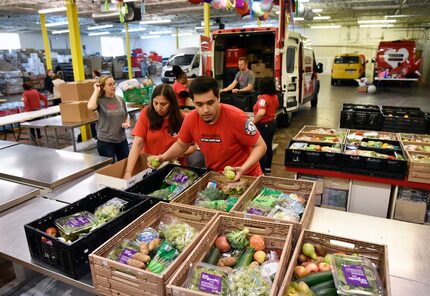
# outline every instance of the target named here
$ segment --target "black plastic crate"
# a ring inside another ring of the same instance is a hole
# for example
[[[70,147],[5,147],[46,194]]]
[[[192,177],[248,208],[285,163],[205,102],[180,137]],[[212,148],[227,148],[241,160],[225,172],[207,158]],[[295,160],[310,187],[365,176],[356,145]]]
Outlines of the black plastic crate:
[[[165,178],[173,168],[178,167],[182,168],[187,169],[196,173],[200,177],[208,171],[204,168],[189,167],[185,166],[181,166],[169,164],[159,169],[153,173],[126,190],[126,191],[143,197],[154,198],[148,195],[161,187]]]
[[[63,208],[49,214],[39,219],[24,226],[31,257],[48,265],[75,279],[78,279],[90,272],[88,257],[90,253],[139,216],[148,210],[158,202],[155,200],[144,198],[122,191],[110,188],[105,188],[95,193],[91,194],[80,200]],[[119,216],[75,241],[70,245],[53,238],[44,232],[49,227],[54,226],[54,220],[63,217],[85,210],[94,213],[96,208],[114,197],[117,197],[128,202],[125,206],[123,213]]]
[[[361,174],[372,176],[389,178],[396,179],[404,179],[406,174],[407,168],[407,160],[387,159],[374,157],[354,155],[343,154],[343,171],[352,173]],[[389,155],[394,155],[395,152],[404,155],[401,151],[388,150],[384,149],[376,150],[378,149],[372,149],[371,151],[382,153]],[[362,150],[369,150],[367,149],[359,149]]]
[[[379,106],[375,105],[349,104],[344,104],[341,113],[340,128],[360,129],[375,130],[381,130],[382,126],[383,118],[381,110]]]
[[[253,106],[255,103],[257,99],[258,95],[258,93],[254,92],[255,93],[241,94],[237,93],[235,94],[228,92],[226,93],[221,93],[220,98],[221,103],[232,105],[246,112],[252,112],[253,110]]]
[[[387,131],[410,133],[424,134],[427,133],[428,125],[428,119],[426,114],[422,112],[420,108],[412,107],[404,107],[386,106],[382,106],[383,120],[382,130]]]
[[[399,141],[391,140],[383,140],[371,138],[364,138],[360,141],[360,144],[356,145],[355,146],[357,149],[368,150],[383,153],[387,151],[395,151],[402,154],[403,156],[403,151],[401,147],[401,145]],[[396,149],[392,149],[382,148],[367,146],[361,146],[361,142],[364,142],[362,141],[367,142],[372,141],[385,143],[390,144],[397,147]],[[352,145],[350,141],[348,141],[347,146]]]
[[[303,141],[295,141],[293,139],[285,150],[285,165],[292,167],[298,167],[313,168],[333,170],[341,170],[343,158],[342,153],[337,153],[317,151],[312,151],[297,149],[291,149],[290,146],[294,143]],[[322,146],[331,146],[334,144],[328,143],[309,143],[312,144],[316,144]],[[343,150],[343,146],[341,149]]]

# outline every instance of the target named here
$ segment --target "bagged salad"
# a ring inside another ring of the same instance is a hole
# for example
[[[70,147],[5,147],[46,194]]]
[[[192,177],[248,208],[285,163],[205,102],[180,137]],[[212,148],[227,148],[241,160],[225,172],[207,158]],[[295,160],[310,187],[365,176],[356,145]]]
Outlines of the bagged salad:
[[[128,202],[116,197],[114,197],[98,207],[96,209],[94,213],[98,220],[98,224],[99,226],[115,218],[121,214],[121,212],[124,208]]]
[[[73,241],[77,239],[81,236],[89,232],[93,227],[93,226],[97,224],[97,219],[94,215],[87,211],[81,211],[65,217],[59,218],[54,221],[55,226],[59,229],[61,235],[65,240],[69,240],[73,242]]]
[[[191,185],[198,177],[196,173],[186,169],[178,167],[174,167],[170,172],[165,178],[164,180],[167,184],[179,186],[183,188],[185,188]]]

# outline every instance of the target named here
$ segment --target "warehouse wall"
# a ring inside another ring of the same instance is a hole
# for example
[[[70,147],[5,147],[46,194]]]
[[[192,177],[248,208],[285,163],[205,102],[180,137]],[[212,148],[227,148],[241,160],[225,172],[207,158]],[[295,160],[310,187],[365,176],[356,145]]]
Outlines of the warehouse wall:
[[[159,38],[155,39],[140,39],[136,42],[135,47],[139,47],[143,49],[144,52],[148,53],[151,51],[156,51],[159,55],[169,57],[173,52],[176,48],[176,37],[173,37],[170,35],[167,36],[163,36]],[[200,36],[196,34],[196,35],[187,36],[183,36],[179,37],[179,48],[190,47],[200,47]]]

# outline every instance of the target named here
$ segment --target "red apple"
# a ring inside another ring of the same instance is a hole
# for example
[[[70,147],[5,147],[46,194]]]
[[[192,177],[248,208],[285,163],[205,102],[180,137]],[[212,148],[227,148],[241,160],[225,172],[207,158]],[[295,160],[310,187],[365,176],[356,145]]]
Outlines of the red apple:
[[[327,263],[323,262],[322,262],[318,264],[318,268],[320,272],[326,271],[330,271],[331,269],[331,265]]]
[[[309,273],[306,269],[305,267],[301,266],[296,266],[294,269],[294,273],[297,278],[300,278],[308,275]]]
[[[304,262],[300,265],[304,267],[305,267],[310,264],[314,262],[308,261],[305,262]]]
[[[317,272],[319,271],[318,267],[315,263],[311,262],[312,263],[307,264],[305,268],[306,269],[308,273]]]

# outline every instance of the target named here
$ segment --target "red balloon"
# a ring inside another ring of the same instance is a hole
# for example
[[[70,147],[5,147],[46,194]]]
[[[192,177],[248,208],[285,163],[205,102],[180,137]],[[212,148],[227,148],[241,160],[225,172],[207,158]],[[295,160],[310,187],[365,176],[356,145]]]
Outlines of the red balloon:
[[[248,2],[244,2],[244,4],[242,8],[236,8],[236,12],[243,17],[244,16],[250,13],[250,11],[249,7]]]

